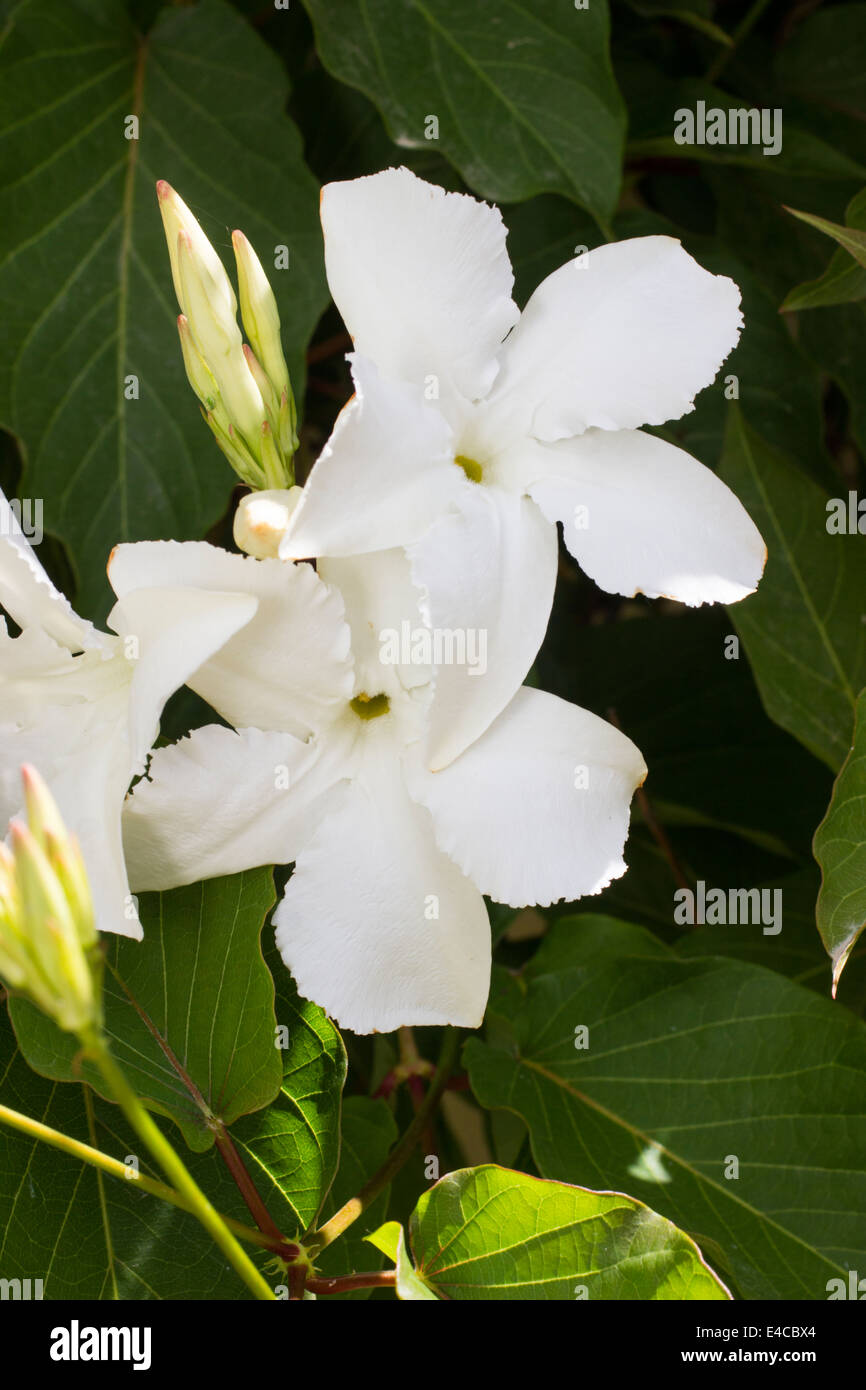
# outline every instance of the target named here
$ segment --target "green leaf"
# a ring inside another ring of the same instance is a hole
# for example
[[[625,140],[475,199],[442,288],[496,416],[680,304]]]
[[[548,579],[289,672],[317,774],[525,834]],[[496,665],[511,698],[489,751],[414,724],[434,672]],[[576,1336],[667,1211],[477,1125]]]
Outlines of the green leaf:
[[[288,1028],[288,1047],[283,1052],[283,1077],[277,1096],[270,1105],[242,1118],[232,1128],[232,1136],[265,1203],[285,1235],[300,1236],[312,1225],[334,1179],[340,1151],[340,1116],[341,1094],[346,1075],[346,1055],[338,1029],[317,1005],[298,996],[294,983],[273,946],[266,954],[277,986],[276,1007],[278,1023]]]
[[[635,927],[610,923],[606,946],[596,932],[593,951],[584,959],[580,918],[559,922],[510,995],[497,1001],[497,1046],[471,1038],[463,1050],[473,1090],[483,1106],[516,1111],[529,1127],[533,1157],[542,1175],[584,1186],[635,1192],[691,1236],[744,1298],[824,1300],[827,1280],[863,1266],[866,1256],[866,1120],[861,1102],[866,1075],[866,1027],[845,1010],[770,971],[731,960],[677,958],[646,933],[644,947],[636,946]],[[587,1048],[578,1047],[580,1025],[588,1028]]]
[[[831,312],[804,315],[798,322],[799,336],[804,349],[812,359],[815,366],[828,373],[845,397],[848,405],[848,428],[852,441],[866,458],[866,302],[838,306]]]
[[[827,500],[817,486],[767,446],[733,407],[720,474],[742,501],[764,537],[769,552],[766,570],[756,593],[728,610],[745,644],[767,713],[836,771],[850,748],[856,694],[866,682],[866,625],[863,621],[863,595],[866,590],[866,554],[860,537],[827,533]]]
[[[431,144],[429,117],[438,119],[437,149],[455,165],[474,192],[494,201],[521,201],[539,192],[559,192],[585,206],[603,224],[609,221],[618,198],[625,116],[608,55],[609,20],[606,0],[595,0],[582,11],[553,0],[535,0],[531,6],[515,0],[477,0],[469,7],[461,0],[367,0],[361,7],[352,0],[303,0],[314,23],[318,53],[331,74],[366,93],[380,109],[393,141],[412,148]]]
[[[780,312],[785,312],[832,306],[860,301],[866,297],[866,271],[852,261],[850,255],[840,249],[833,256],[825,272],[818,278],[802,283],[790,291],[780,307]]]
[[[824,944],[833,964],[833,994],[855,944],[866,926],[866,688],[859,695],[852,747],[836,781],[827,814],[815,833],[814,852],[822,871],[822,883],[817,905],[817,923]]]
[[[392,1262],[396,1263],[401,1243],[402,1228],[399,1221],[388,1221],[366,1236],[365,1240],[389,1258]]]
[[[396,1227],[396,1232],[388,1231],[388,1238],[397,1246],[393,1257],[396,1263],[396,1296],[402,1301],[439,1301],[438,1294],[417,1274],[406,1246],[404,1230],[400,1223],[388,1223]]]
[[[115,1179],[0,1123],[0,1269],[4,1278],[42,1280],[44,1299],[202,1300],[245,1299],[247,1292],[196,1218],[136,1189],[134,1183]],[[89,1121],[83,1086],[59,1084],[42,1078],[28,1068],[17,1046],[4,1009],[0,1009],[0,1102],[120,1159],[140,1154],[140,1146],[117,1109],[93,1097]],[[140,1168],[165,1181],[142,1157]]]
[[[814,227],[833,239],[843,248],[850,253],[860,265],[866,267],[866,232],[860,231],[853,227],[845,226],[811,214],[791,208],[785,209],[805,223]]]
[[[858,301],[866,296],[866,266],[863,261],[866,256],[866,188],[851,201],[846,211],[846,228],[825,219],[796,214],[803,222],[816,226],[830,235],[840,232],[849,237],[857,235],[860,239],[859,254],[842,240],[840,249],[835,253],[824,273],[818,278],[799,285],[789,293],[781,306],[781,311],[823,307]],[[852,263],[852,255],[859,264]]]
[[[155,1110],[176,1120],[190,1148],[203,1151],[214,1143],[215,1129],[268,1104],[279,1090],[283,1059],[275,1044],[274,983],[262,957],[259,939],[263,922],[275,898],[271,871],[258,869],[158,894],[142,895],[139,906],[144,935],[142,943],[119,937],[107,939],[105,1002],[106,1029],[115,1055],[139,1095]],[[81,1066],[78,1043],[26,1000],[12,999],[10,1012],[20,1045],[30,1065],[45,1076],[68,1081],[86,1078],[100,1094],[107,1095],[102,1076],[90,1062]]]
[[[724,1300],[730,1295],[704,1262],[694,1242],[646,1205],[620,1193],[589,1191],[581,1187],[539,1179],[491,1164],[449,1173],[421,1197],[410,1221],[410,1239],[418,1280],[444,1298],[464,1300],[563,1300],[567,1299]]]
[[[5,193],[0,230],[0,285],[5,345],[0,352],[0,421],[21,439],[26,458],[23,492],[44,499],[44,528],[67,544],[78,584],[77,606],[90,617],[103,618],[110,602],[104,567],[112,545],[123,540],[200,537],[221,516],[235,479],[204,425],[183,370],[175,322],[177,311],[153,183],[164,177],[179,189],[224,257],[229,246],[229,229],[241,224],[270,272],[276,245],[289,247],[289,270],[272,273],[295,390],[303,388],[303,349],[326,302],[317,214],[317,184],[303,164],[299,134],[284,112],[288,88],[281,63],[224,0],[166,8],[144,40],[135,35],[122,0],[25,1],[13,8],[0,53],[0,183]],[[139,119],[139,139],[125,139],[129,115]],[[129,377],[138,379],[138,399],[126,399]]]

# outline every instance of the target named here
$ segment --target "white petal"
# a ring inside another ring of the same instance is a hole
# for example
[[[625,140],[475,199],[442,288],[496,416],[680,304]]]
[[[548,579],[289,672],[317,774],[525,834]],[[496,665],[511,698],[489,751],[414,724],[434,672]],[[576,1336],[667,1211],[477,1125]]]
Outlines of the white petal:
[[[54,772],[48,783],[69,828],[78,836],[92,891],[97,929],[141,940],[143,933],[138,917],[137,905],[130,891],[122,845],[121,822],[123,803],[129,784],[129,748],[125,728],[118,725],[113,728],[104,728],[98,739],[91,738],[76,758],[65,760]]]
[[[21,628],[35,627],[41,629],[71,651],[102,646],[104,638],[91,625],[76,614],[66,598],[55,588],[37,557],[6,497],[0,492],[0,603]]]
[[[511,297],[513,277],[505,246],[506,230],[499,211],[464,194],[448,193],[401,168],[347,182],[329,184],[322,189],[321,208],[327,274],[332,294],[359,352],[373,360],[384,375],[424,385],[435,379],[443,404],[454,393],[470,401],[485,396],[496,377],[498,347],[519,316]]]
[[[425,403],[419,387],[380,378],[371,364],[355,356],[352,364],[357,394],[340,415],[333,432],[310,475],[279,549],[283,559],[361,554],[402,545],[417,538],[431,522],[468,483],[462,469],[455,464],[452,432],[442,413]]]
[[[626,870],[622,853],[628,829],[631,796],[647,772],[636,745],[611,725],[587,711],[544,692],[524,687],[487,733],[444,771],[413,776],[412,792],[433,814],[438,844],[485,894],[510,906],[543,905],[597,893]]]
[[[339,800],[300,855],[283,901],[275,914],[277,947],[303,995],[319,1004],[344,1027],[358,1033],[389,1032],[403,1025],[480,1026],[489,988],[491,948],[487,913],[480,893],[435,846],[430,815],[408,798],[396,758],[384,755],[367,757],[363,775],[339,792]]]
[[[237,732],[214,725],[201,728],[171,747],[157,750],[151,759],[149,779],[138,782],[124,808],[123,833],[130,879],[136,890],[163,889],[260,866],[291,863],[314,830],[328,803],[328,793],[351,763],[342,763],[333,749],[306,744],[286,734],[248,729]]]
[[[436,690],[430,713],[429,765],[434,770],[444,767],[485,731],[518,690],[541,646],[551,611],[557,567],[557,535],[530,500],[484,484],[472,484],[459,509],[442,516],[408,552],[415,581],[425,593],[422,610],[443,658],[436,665]]]
[[[122,853],[120,825],[122,803],[130,781],[130,758],[127,723],[130,670],[123,658],[105,660],[97,652],[75,657],[35,627],[14,640],[3,636],[0,694],[0,835],[11,816],[21,814],[20,764],[34,764],[48,784],[69,829],[78,837],[90,880],[98,929],[139,938],[141,930],[129,891]]]
[[[353,677],[348,628],[344,621],[342,600],[321,581],[310,566],[231,554],[206,543],[144,542],[117,546],[109,563],[109,577],[120,600],[135,590],[148,587],[184,587],[212,592],[251,595],[259,601],[255,616],[186,682],[232,725],[292,732],[301,738],[329,724],[351,696]]]
[[[690,605],[714,602],[735,603],[756,589],[766,560],[766,548],[759,532],[735,494],[710,470],[678,447],[639,431],[591,431],[582,436],[550,446],[530,445],[529,471],[546,473],[527,488],[549,520],[562,520],[566,545],[588,575],[604,590],[629,596],[640,592],[651,598],[665,596]]]
[[[711,382],[736,343],[741,322],[739,289],[729,278],[709,274],[672,237],[652,236],[605,245],[561,267],[538,286],[502,352],[502,369],[489,404],[490,426],[501,442],[526,432],[545,442],[565,438],[591,427],[622,429],[678,418],[693,409],[695,394]]]
[[[132,662],[129,717],[131,772],[143,772],[146,757],[158,734],[160,720],[166,700],[251,620],[258,609],[258,598],[249,594],[212,592],[174,587],[135,589],[115,605],[108,622],[131,645],[128,652]]]

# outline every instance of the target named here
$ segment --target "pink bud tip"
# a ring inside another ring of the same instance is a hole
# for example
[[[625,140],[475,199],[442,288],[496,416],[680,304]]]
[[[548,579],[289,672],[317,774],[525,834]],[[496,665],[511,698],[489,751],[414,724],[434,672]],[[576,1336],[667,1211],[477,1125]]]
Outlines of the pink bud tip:
[[[30,834],[29,827],[17,818],[13,818],[9,823],[9,836],[15,849],[32,838]]]
[[[167,181],[161,179],[156,182],[156,187],[158,198],[163,201],[171,197],[174,191],[171,186]]]

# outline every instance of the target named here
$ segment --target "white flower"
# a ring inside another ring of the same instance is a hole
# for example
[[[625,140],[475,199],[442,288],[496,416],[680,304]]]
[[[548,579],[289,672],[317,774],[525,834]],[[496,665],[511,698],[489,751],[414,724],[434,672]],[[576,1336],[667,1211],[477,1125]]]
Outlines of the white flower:
[[[601,588],[626,595],[668,596],[690,604],[737,601],[755,589],[767,555],[760,535],[736,497],[712,472],[683,451],[635,428],[683,416],[738,341],[740,292],[731,280],[706,273],[672,237],[654,236],[606,245],[563,266],[538,287],[521,316],[511,297],[513,280],[500,213],[467,195],[447,193],[402,169],[325,187],[321,198],[327,272],[334,299],[355,342],[353,369],[357,391],[314,469],[280,548],[283,558],[349,555],[408,545],[415,580],[426,594],[425,614],[433,627],[465,625],[488,632],[490,659],[487,676],[474,682],[458,669],[440,671],[428,759],[433,769],[447,764],[501,712],[528,671],[543,638],[551,607],[557,562],[556,520],[562,522],[567,547]]]
[[[23,631],[12,638],[0,618],[0,826],[22,811],[20,768],[26,762],[36,767],[47,782],[69,829],[77,836],[92,887],[98,929],[140,938],[142,934],[122,855],[121,813],[131,779],[143,770],[165,702],[226,640],[253,617],[259,604],[249,592],[213,596],[199,590],[179,591],[152,574],[149,587],[127,594],[108,619],[116,635],[99,632],[78,616],[49,580],[4,496],[0,492],[0,603]]]
[[[309,568],[271,559],[256,562],[207,547],[139,545],[118,546],[109,573],[121,601],[160,572],[164,582],[269,594],[268,608],[196,674],[195,686],[238,731],[212,725],[153,755],[148,780],[138,783],[126,806],[124,833],[131,880],[136,889],[163,888],[270,863],[296,865],[274,919],[279,948],[301,991],[354,1032],[390,1031],[403,1024],[480,1024],[488,994],[491,952],[489,925],[482,895],[519,907],[596,893],[626,870],[622,857],[632,792],[647,772],[639,752],[626,737],[597,717],[546,693],[523,688],[478,739],[445,769],[431,774],[419,754],[434,697],[431,668],[383,661],[380,635],[423,620],[403,550],[320,563],[324,583]],[[305,585],[306,623],[289,599],[288,582]],[[300,718],[301,693],[310,693]]]

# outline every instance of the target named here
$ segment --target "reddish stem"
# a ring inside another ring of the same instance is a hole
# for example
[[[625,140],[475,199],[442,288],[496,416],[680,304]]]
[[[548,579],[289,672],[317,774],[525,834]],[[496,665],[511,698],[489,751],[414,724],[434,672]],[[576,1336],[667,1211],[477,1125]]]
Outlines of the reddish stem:
[[[345,352],[351,349],[353,345],[350,335],[344,331],[310,347],[306,354],[306,360],[308,364],[316,363],[326,360],[340,352]]]
[[[392,1269],[331,1278],[307,1278],[306,1288],[317,1295],[333,1295],[358,1289],[382,1287],[396,1287],[396,1270]]]

